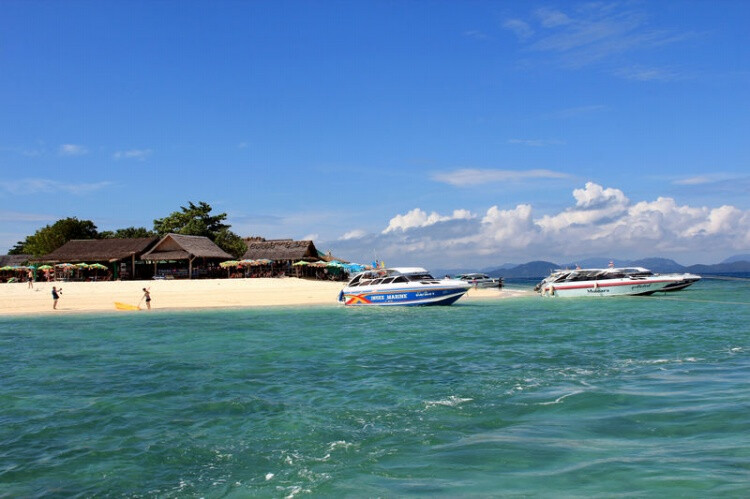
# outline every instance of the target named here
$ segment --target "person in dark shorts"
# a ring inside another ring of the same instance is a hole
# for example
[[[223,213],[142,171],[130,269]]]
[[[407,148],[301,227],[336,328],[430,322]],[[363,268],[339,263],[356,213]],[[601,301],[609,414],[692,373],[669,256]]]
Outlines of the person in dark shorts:
[[[150,293],[149,289],[145,288],[143,288],[144,294],[143,298],[145,299],[145,302],[148,309],[149,310],[151,309],[151,305],[150,304],[151,300]]]
[[[54,285],[52,288],[52,292],[51,292],[53,300],[53,309],[57,309],[57,305],[59,298],[62,293],[62,287],[58,290]]]

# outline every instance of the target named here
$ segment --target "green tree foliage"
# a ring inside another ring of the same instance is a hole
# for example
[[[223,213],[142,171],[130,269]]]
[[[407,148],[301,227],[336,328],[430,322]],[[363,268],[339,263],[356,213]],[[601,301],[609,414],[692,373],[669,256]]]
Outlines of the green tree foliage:
[[[190,235],[204,236],[214,240],[216,235],[220,230],[229,228],[229,225],[222,223],[226,218],[226,213],[221,213],[217,215],[210,215],[212,208],[206,202],[200,202],[196,205],[189,201],[189,207],[181,207],[181,211],[177,211],[164,218],[154,220],[154,230],[161,236],[171,233]]]
[[[157,233],[144,227],[129,227],[122,229],[118,229],[115,231],[107,231],[99,232],[99,239],[122,238],[142,238],[155,237]]]
[[[70,240],[75,239],[95,239],[98,235],[96,226],[92,221],[86,220],[79,220],[74,217],[69,217],[64,219],[59,220],[52,225],[48,225],[40,229],[34,234],[28,237],[22,242],[18,242],[11,251],[15,254],[30,254],[36,256],[40,256],[51,252],[58,248]]]
[[[207,237],[228,253],[239,258],[246,250],[246,246],[240,237],[229,230],[230,226],[224,222],[226,218],[226,213],[211,215],[212,207],[204,202],[200,202],[196,205],[190,201],[188,207],[181,207],[181,211],[177,211],[164,218],[154,220],[154,230],[160,237],[170,233],[201,236]]]
[[[222,249],[236,258],[240,258],[247,250],[247,245],[240,236],[227,229],[221,229],[216,235],[214,242]]]

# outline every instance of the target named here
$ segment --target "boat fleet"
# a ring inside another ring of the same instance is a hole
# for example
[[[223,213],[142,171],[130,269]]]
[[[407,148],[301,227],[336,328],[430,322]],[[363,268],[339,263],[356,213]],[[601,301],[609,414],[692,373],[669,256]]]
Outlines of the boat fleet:
[[[338,300],[347,306],[416,306],[451,305],[467,293],[469,289],[479,287],[502,289],[502,279],[494,279],[484,274],[463,274],[452,278],[436,279],[426,269],[419,267],[399,267],[395,268],[377,268],[357,273],[340,292]],[[701,279],[698,275],[686,273],[659,274],[642,267],[630,267],[616,268],[612,266],[607,268],[573,269],[557,269],[533,288],[543,297],[592,297],[649,295],[659,292],[672,292],[682,290]]]

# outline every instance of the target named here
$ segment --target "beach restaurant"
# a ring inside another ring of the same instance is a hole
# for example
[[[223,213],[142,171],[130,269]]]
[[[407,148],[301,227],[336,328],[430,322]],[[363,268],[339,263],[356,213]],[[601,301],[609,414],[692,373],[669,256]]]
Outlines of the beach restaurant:
[[[109,272],[102,276],[99,272],[95,279],[99,280],[111,278],[116,279],[149,279],[153,275],[150,270],[141,259],[142,254],[148,250],[157,242],[158,238],[122,238],[71,240],[50,253],[36,258],[30,258],[32,262],[50,264],[57,278],[71,273],[62,267],[63,263],[72,266],[76,264],[98,264],[106,266]]]
[[[284,239],[268,240],[258,237],[244,239],[248,249],[243,256],[243,260],[269,260],[273,262],[273,275],[285,274],[290,276],[305,277],[320,279],[331,278],[335,274],[341,273],[340,268],[331,267],[326,264],[334,260],[333,256],[324,254],[317,249],[311,240],[296,241],[291,239]]]
[[[170,279],[177,278],[224,277],[224,271],[219,267],[219,263],[233,257],[223,250],[207,237],[176,234],[167,234],[148,251],[140,257],[145,261],[153,263],[152,275],[156,278],[163,278]]]

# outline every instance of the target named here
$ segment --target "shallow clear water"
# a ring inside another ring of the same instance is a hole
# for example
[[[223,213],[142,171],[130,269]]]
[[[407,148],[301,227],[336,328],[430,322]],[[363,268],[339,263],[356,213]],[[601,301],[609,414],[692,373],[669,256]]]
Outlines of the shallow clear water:
[[[562,495],[747,495],[750,488],[750,284],[746,281],[703,281],[685,291],[665,296],[599,299],[542,299],[538,297],[458,303],[452,307],[365,309],[334,307],[253,309],[11,318],[0,319],[0,496],[97,495],[158,496],[287,496],[301,494],[349,496]]]

